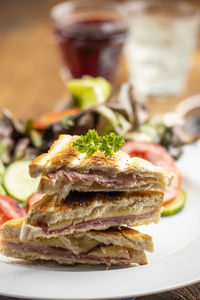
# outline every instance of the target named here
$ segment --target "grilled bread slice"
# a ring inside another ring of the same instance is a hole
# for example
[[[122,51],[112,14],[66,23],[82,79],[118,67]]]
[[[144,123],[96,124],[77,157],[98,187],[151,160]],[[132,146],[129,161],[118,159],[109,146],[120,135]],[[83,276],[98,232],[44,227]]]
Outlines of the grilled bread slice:
[[[158,222],[160,218],[160,213],[163,197],[163,193],[158,191],[154,191],[132,192],[128,193],[122,192],[79,192],[73,191],[64,199],[60,199],[55,195],[51,196],[47,195],[39,202],[33,205],[30,209],[21,231],[21,240],[30,240],[39,237],[47,237],[70,234],[74,232],[83,232],[95,229],[96,230],[104,230],[111,227],[124,225],[133,226]]]
[[[52,145],[48,153],[41,155],[32,161],[30,165],[30,174],[32,177],[43,176],[39,187],[39,191],[44,193],[51,194],[58,193],[65,197],[69,190],[88,191],[117,191],[157,189],[165,188],[171,184],[173,177],[173,173],[163,168],[154,166],[149,162],[137,157],[130,158],[129,155],[121,151],[114,153],[112,157],[106,157],[103,152],[98,151],[93,155],[89,157],[82,153],[80,153],[73,148],[73,142],[77,140],[80,136],[60,135],[58,140]]]
[[[132,263],[143,264],[147,263],[146,257],[144,251],[153,251],[153,247],[152,238],[149,236],[127,227],[115,228],[109,229],[105,231],[93,231],[82,233],[75,233],[71,235],[54,237],[48,238],[36,239],[32,241],[21,242],[19,238],[22,224],[24,223],[24,218],[9,221],[2,226],[0,235],[1,243],[1,253],[10,257],[20,258],[28,260],[53,260],[63,264],[87,263],[90,264],[101,264],[101,263],[109,265],[114,264],[126,264]]]

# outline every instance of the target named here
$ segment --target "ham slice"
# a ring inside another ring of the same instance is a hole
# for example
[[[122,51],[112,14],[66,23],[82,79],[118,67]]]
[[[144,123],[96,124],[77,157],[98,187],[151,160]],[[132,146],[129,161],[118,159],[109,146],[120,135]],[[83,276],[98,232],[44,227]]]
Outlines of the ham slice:
[[[134,174],[124,174],[120,175],[120,174],[116,177],[111,178],[105,174],[101,174],[95,173],[96,174],[90,173],[81,173],[77,171],[65,170],[62,169],[57,171],[49,173],[47,176],[51,179],[58,180],[63,178],[67,178],[70,182],[78,181],[95,182],[108,188],[113,187],[128,187],[134,185],[136,185],[142,181],[140,180],[145,180],[145,175],[142,179],[141,176],[137,174],[133,175]]]
[[[16,243],[7,241],[3,241],[4,245],[17,249],[20,249],[26,252],[33,252],[38,253],[38,257],[42,256],[41,255],[41,254],[46,256],[48,260],[53,259],[58,260],[56,259],[63,258],[68,259],[75,262],[77,261],[81,262],[81,261],[85,262],[86,260],[91,261],[98,263],[103,263],[109,265],[110,265],[110,260],[113,259],[117,262],[120,263],[127,264],[132,262],[132,256],[130,251],[130,257],[128,258],[118,256],[112,257],[113,256],[107,257],[102,257],[91,254],[89,253],[93,250],[90,250],[90,252],[86,253],[75,254],[71,251],[70,250],[58,247],[48,246],[37,246],[32,244]]]
[[[104,218],[100,218],[92,220],[86,221],[81,222],[74,225],[71,225],[67,227],[54,230],[52,230],[48,229],[47,225],[43,223],[38,224],[46,234],[51,235],[58,234],[56,233],[61,233],[70,234],[76,231],[85,231],[102,227],[106,226],[105,227],[105,228],[121,226],[122,224],[126,224],[130,221],[138,220],[151,217],[152,216],[159,210],[161,210],[159,208],[155,208],[155,209],[149,212],[143,214],[137,215],[120,216]]]

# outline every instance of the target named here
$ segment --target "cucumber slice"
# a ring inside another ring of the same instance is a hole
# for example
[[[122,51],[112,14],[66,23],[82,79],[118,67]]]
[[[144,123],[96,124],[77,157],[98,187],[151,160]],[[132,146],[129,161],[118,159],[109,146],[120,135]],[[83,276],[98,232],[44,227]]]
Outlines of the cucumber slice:
[[[6,192],[4,188],[0,185],[0,195],[6,195]]]
[[[2,184],[5,171],[5,168],[1,160],[0,161],[0,184]]]
[[[9,195],[11,195],[11,196],[19,201],[26,202],[27,198],[32,194],[37,191],[38,184],[40,179],[38,178],[35,179],[30,177],[29,173],[28,168],[30,161],[28,161],[21,160],[13,163],[8,167],[5,173],[4,180],[4,186]]]
[[[179,192],[178,196],[172,201],[169,203],[164,205],[164,209],[162,213],[161,212],[161,216],[170,216],[176,214],[182,210],[184,208],[186,200],[186,193],[181,189]]]

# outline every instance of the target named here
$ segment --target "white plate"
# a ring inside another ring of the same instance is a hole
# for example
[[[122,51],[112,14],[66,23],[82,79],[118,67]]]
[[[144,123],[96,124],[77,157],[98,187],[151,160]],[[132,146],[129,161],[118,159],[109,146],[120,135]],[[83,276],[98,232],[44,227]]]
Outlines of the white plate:
[[[200,209],[200,143],[195,145],[185,148],[183,156],[178,164],[181,170],[183,177],[183,186],[187,194],[187,203],[185,209],[177,215],[167,218],[163,218],[159,224],[146,226],[140,226],[141,231],[153,235],[154,239],[155,250],[154,254],[148,255],[149,261],[148,265],[135,267],[121,268],[114,268],[107,270],[103,267],[93,267],[81,266],[69,267],[59,266],[51,263],[39,264],[23,263],[25,262],[0,257],[0,294],[18,297],[27,297],[47,299],[93,299],[117,298],[146,295],[166,291],[194,283],[200,281],[200,219],[199,215]]]

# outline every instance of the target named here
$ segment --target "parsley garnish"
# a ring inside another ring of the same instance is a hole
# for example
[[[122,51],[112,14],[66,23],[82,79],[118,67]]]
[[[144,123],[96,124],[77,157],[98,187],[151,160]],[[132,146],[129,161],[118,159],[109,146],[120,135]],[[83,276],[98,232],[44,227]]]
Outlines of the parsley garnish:
[[[104,152],[105,156],[107,157],[107,156],[111,157],[115,152],[119,151],[121,145],[125,144],[124,138],[120,136],[118,136],[114,133],[107,134],[107,135],[102,137],[98,135],[97,131],[95,129],[91,130],[91,128],[85,136],[79,136],[81,137],[74,142],[73,141],[73,146],[78,152],[82,153],[86,153],[86,156],[92,156],[95,152],[100,151]]]

